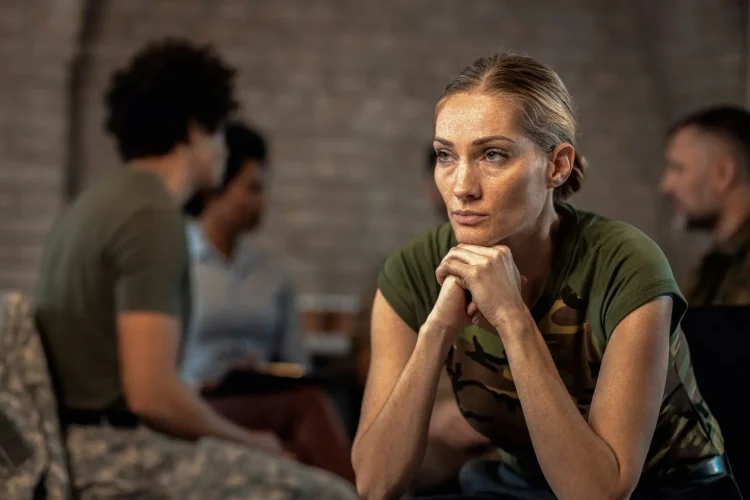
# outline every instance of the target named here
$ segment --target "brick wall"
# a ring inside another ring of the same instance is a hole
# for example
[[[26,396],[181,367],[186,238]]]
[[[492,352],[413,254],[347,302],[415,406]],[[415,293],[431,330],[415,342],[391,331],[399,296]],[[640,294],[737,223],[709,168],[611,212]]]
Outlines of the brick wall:
[[[0,4],[0,125],[0,289],[17,288],[28,290],[33,286],[45,236],[62,204],[65,180],[67,125],[68,68],[74,53],[82,4],[81,0],[3,0]]]
[[[273,168],[269,213],[259,238],[263,244],[284,253],[302,292],[356,293],[369,283],[373,268],[383,256],[434,222],[422,190],[423,150],[430,139],[434,102],[451,76],[475,58],[503,48],[523,51],[555,66],[578,102],[581,121],[580,146],[593,168],[583,191],[573,199],[577,205],[634,223],[662,243],[680,277],[684,275],[702,242],[671,235],[665,206],[655,193],[661,169],[663,129],[678,115],[710,102],[743,102],[747,65],[745,8],[735,1],[666,0],[662,2],[575,0],[563,11],[555,1],[437,0],[384,1],[324,0],[289,0],[269,2],[230,0],[102,0],[89,41],[85,45],[87,66],[82,78],[73,135],[77,172],[88,181],[118,165],[111,142],[100,132],[103,116],[101,97],[109,73],[146,41],[166,35],[180,35],[213,42],[240,71],[239,87],[244,117],[265,131],[271,140]],[[51,120],[62,129],[61,102],[41,93],[58,105],[16,114],[12,121],[4,113],[0,131],[6,137],[36,120],[22,136],[41,149],[41,136],[55,135],[41,124]],[[38,237],[16,240],[0,257],[0,270],[29,273],[38,242]],[[43,154],[34,149],[36,155],[23,166],[43,164],[45,186],[54,192],[59,182],[59,149]],[[8,176],[18,176],[20,157],[3,153],[3,186],[28,196],[32,192]],[[46,220],[56,208],[34,183],[39,200],[33,220]],[[51,67],[64,69],[65,43],[44,33],[45,47],[63,51]],[[27,47],[3,35],[0,49],[20,60]],[[20,94],[42,77],[34,73],[21,82]],[[51,68],[33,61],[22,63],[28,68]],[[19,215],[13,215],[0,226],[4,232]],[[25,205],[18,199],[13,214],[22,214]],[[27,30],[21,39],[39,43]]]

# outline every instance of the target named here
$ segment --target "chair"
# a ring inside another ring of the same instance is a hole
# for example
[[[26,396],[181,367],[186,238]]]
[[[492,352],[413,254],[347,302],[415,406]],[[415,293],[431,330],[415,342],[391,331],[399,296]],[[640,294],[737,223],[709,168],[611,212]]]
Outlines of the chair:
[[[59,423],[58,408],[41,339],[35,326],[29,302],[23,295],[17,292],[0,293],[0,498],[15,500],[45,498],[64,500],[72,498],[71,479],[66,458],[66,454]]]
[[[747,418],[743,410],[750,404],[750,393],[743,383],[746,378],[747,359],[750,352],[750,307],[700,307],[689,309],[682,321],[682,325],[690,350],[694,372],[698,386],[709,408],[718,421],[725,439],[726,449],[736,481],[743,495],[750,497],[750,435],[747,431]]]

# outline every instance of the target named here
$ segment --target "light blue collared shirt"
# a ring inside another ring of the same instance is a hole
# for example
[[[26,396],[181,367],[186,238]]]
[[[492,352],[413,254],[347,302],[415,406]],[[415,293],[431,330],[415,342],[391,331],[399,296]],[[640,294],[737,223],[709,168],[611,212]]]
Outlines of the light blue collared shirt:
[[[226,373],[234,362],[253,354],[260,360],[299,363],[309,369],[310,361],[299,326],[299,316],[292,285],[277,259],[255,250],[247,239],[239,242],[232,262],[227,261],[210,243],[197,223],[188,225],[188,244],[192,260],[193,314],[188,330],[181,369],[182,375],[188,382],[195,383],[205,379],[219,377]]]

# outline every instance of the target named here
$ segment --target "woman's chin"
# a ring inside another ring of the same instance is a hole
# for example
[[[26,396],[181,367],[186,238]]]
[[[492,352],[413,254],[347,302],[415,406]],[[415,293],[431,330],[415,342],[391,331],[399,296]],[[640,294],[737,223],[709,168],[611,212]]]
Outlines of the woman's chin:
[[[456,239],[460,244],[467,244],[481,246],[491,246],[502,239],[485,228],[467,227],[453,224],[453,228]]]

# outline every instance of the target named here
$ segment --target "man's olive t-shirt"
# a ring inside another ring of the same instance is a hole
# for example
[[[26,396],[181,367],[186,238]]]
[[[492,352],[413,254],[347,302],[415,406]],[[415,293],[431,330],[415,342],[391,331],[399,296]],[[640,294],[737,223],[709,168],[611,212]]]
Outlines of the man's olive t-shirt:
[[[59,402],[64,407],[78,409],[101,409],[125,406],[119,370],[116,320],[118,313],[130,311],[152,311],[176,316],[187,326],[191,305],[188,256],[184,223],[176,200],[172,198],[161,180],[150,172],[125,168],[83,192],[57,222],[48,237],[35,300],[36,320],[46,348],[52,373],[59,390]]]
[[[643,475],[660,475],[678,468],[689,469],[702,460],[723,453],[723,442],[720,431],[696,386],[686,340],[678,325],[687,307],[665,257],[656,244],[640,231],[627,224],[602,218],[561,203],[556,208],[561,217],[558,249],[543,292],[531,312],[552,356],[561,378],[582,415],[587,419],[601,363],[609,338],[620,321],[636,309],[659,296],[670,295],[673,301],[669,371],[660,414]],[[449,353],[446,364],[461,411],[471,425],[495,444],[503,461],[525,476],[541,475],[500,336],[472,325],[460,333]],[[440,288],[435,277],[435,270],[449,250],[457,243],[450,224],[445,224],[416,238],[388,259],[379,277],[379,289],[396,313],[417,333],[436,302]]]

